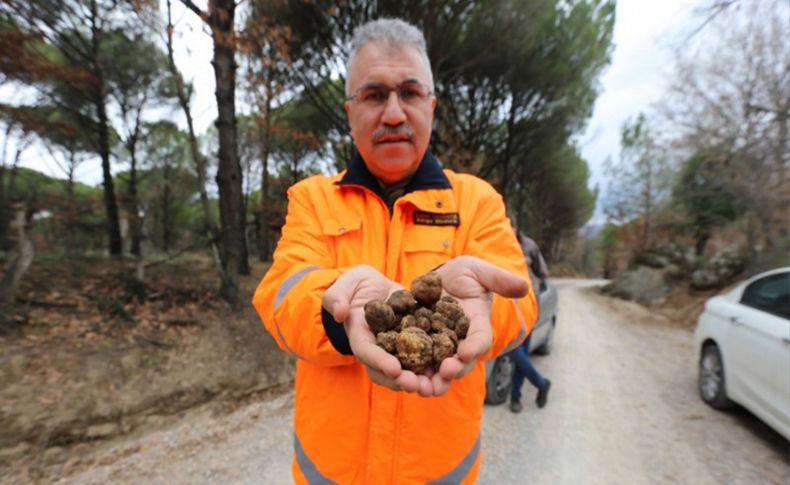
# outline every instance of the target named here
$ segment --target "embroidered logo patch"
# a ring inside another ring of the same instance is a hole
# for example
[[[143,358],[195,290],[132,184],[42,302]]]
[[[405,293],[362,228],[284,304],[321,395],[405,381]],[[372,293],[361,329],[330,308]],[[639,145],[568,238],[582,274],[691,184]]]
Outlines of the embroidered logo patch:
[[[435,213],[420,211],[414,211],[413,216],[413,221],[415,225],[447,226],[460,226],[460,217],[458,213]]]

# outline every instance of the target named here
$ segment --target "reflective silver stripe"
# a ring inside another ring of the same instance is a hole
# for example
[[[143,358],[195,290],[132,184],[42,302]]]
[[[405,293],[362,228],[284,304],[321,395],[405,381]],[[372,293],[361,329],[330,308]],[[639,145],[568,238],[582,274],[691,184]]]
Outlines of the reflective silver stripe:
[[[526,336],[526,323],[524,317],[518,304],[518,300],[512,300],[520,323],[521,327],[520,331],[517,337],[509,344],[506,347],[500,355],[506,354],[514,349],[523,341]]]
[[[279,337],[283,344],[291,355],[302,360],[306,360],[301,356],[289,346],[287,341],[283,335],[281,330],[279,324],[275,318],[275,327],[277,331]]]
[[[287,278],[282,284],[278,290],[275,298],[274,307],[275,312],[282,300],[293,287],[300,282],[303,277],[319,268],[316,266],[309,266],[294,274]],[[287,341],[284,337],[279,325],[275,317],[275,327],[279,337],[290,354],[300,359],[305,360],[289,346]]]
[[[470,472],[480,452],[480,437],[479,434],[471,450],[461,462],[449,473],[443,477],[433,481],[427,482],[428,485],[442,485],[459,484]]]
[[[297,436],[294,433],[294,447],[297,463],[299,467],[309,484],[314,485],[337,485],[337,483],[324,477],[305,453]]]
[[[309,266],[294,274],[287,278],[282,284],[278,290],[275,299],[274,308],[275,312],[282,300],[293,287],[300,282],[302,278],[311,272],[319,268],[316,266]]]

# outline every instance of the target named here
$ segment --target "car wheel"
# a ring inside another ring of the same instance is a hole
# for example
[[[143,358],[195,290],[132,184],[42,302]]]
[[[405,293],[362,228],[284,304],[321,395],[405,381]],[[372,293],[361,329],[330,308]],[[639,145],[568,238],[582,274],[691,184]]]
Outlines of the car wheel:
[[[553,337],[555,329],[556,322],[556,318],[553,318],[546,336],[544,343],[534,351],[535,354],[543,356],[551,354],[552,349]]]
[[[703,349],[699,364],[699,369],[698,388],[702,400],[715,409],[731,409],[735,404],[727,397],[726,390],[726,383],[724,366],[718,346],[714,344],[708,344]]]
[[[486,384],[486,392],[485,403],[495,405],[502,404],[507,400],[511,390],[512,384],[512,377],[514,369],[514,363],[508,354],[495,359],[492,370]]]

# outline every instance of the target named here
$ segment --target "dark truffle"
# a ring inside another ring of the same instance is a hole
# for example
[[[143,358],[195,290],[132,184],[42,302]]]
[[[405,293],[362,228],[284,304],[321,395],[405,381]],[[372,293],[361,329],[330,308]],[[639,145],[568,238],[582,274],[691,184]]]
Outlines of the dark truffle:
[[[417,302],[424,306],[429,307],[431,306],[439,300],[441,296],[442,286],[441,278],[438,273],[432,271],[415,279],[412,283],[411,287],[411,291]]]

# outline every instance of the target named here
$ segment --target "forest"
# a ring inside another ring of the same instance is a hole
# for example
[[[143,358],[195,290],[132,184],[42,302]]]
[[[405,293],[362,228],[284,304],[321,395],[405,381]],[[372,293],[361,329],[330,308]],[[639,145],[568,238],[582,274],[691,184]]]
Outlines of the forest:
[[[598,192],[588,187],[589,170],[573,140],[590,115],[598,88],[597,78],[610,60],[614,2],[357,2],[332,5],[319,2],[253,2],[212,1],[207,11],[186,0],[180,3],[203,21],[214,45],[212,64],[216,82],[217,120],[207,133],[195,133],[192,89],[174,61],[173,1],[3,1],[0,13],[3,84],[20,94],[2,105],[6,149],[0,170],[0,244],[5,252],[22,248],[19,268],[30,258],[14,218],[22,217],[25,239],[36,239],[35,252],[72,258],[95,254],[137,261],[132,277],[144,285],[146,263],[181,252],[205,252],[215,258],[220,296],[232,306],[239,307],[238,274],[250,274],[249,259],[269,259],[284,217],[286,188],[307,175],[344,169],[353,149],[342,107],[344,64],[353,27],[368,19],[385,16],[400,17],[417,24],[426,33],[439,101],[431,147],[447,168],[478,175],[493,184],[507,200],[510,212],[551,255],[562,239],[572,237],[592,214]],[[43,154],[63,170],[59,181],[18,167],[20,156],[44,146]],[[73,176],[82,163],[101,163],[102,183],[97,187],[82,186]],[[4,301],[13,301],[11,283],[2,288]]]

